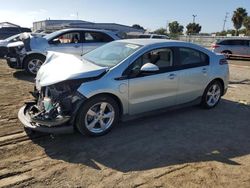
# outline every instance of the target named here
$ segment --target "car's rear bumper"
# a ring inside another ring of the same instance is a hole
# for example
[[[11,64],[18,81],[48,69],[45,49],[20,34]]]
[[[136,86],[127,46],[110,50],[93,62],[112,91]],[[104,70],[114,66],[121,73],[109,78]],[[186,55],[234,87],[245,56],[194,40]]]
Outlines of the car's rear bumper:
[[[71,125],[62,125],[54,127],[49,127],[32,122],[30,117],[29,116],[27,112],[28,108],[30,108],[31,105],[34,105],[34,102],[28,102],[22,107],[21,108],[18,113],[18,118],[20,121],[24,126],[24,127],[35,131],[47,133],[59,134],[64,133],[71,133],[74,131],[74,127]]]

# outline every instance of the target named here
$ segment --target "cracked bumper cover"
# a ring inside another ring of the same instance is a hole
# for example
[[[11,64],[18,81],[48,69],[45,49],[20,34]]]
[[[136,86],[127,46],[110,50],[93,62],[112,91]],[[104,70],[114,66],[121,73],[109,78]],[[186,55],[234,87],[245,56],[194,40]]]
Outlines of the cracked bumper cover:
[[[70,125],[70,121],[68,124],[60,125],[53,127],[49,127],[36,123],[32,122],[30,117],[28,113],[27,112],[30,107],[30,106],[36,104],[33,102],[28,102],[22,107],[20,109],[18,113],[18,118],[24,126],[24,127],[35,131],[47,133],[52,133],[56,134],[65,133],[71,133],[75,130],[74,129],[73,125]]]

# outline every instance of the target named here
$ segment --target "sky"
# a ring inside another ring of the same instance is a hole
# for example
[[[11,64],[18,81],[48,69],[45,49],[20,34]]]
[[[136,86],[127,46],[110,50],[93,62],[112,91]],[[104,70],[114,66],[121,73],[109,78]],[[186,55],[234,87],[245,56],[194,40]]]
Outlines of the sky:
[[[193,15],[197,15],[195,21],[202,26],[201,33],[221,31],[223,27],[223,21],[227,12],[229,13],[226,24],[225,29],[232,29],[233,25],[231,19],[234,10],[239,7],[243,7],[248,11],[250,17],[250,0],[170,0],[69,0],[19,0],[0,0],[3,2],[0,7],[0,22],[5,22],[5,21],[27,27],[32,27],[32,22],[48,19],[79,19],[87,21],[103,23],[117,23],[127,25],[139,24],[150,31],[163,27],[166,28],[167,23],[174,21],[177,21],[185,27],[189,23],[193,21]]]

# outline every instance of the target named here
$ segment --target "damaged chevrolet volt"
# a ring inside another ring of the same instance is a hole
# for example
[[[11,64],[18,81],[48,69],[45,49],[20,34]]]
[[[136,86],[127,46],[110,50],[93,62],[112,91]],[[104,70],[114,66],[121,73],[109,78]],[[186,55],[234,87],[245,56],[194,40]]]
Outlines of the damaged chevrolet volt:
[[[139,114],[172,106],[177,106],[188,103],[192,104],[196,103],[206,108],[213,108],[219,103],[221,96],[225,94],[227,90],[229,73],[227,61],[223,55],[218,55],[202,47],[190,43],[159,39],[131,39],[112,42],[96,49],[86,54],[80,59],[72,55],[52,52],[48,53],[46,61],[37,73],[35,88],[32,94],[36,100],[27,103],[19,110],[18,117],[25,127],[36,131],[52,133],[59,133],[71,131],[76,129],[83,134],[93,136],[99,136],[105,134],[110,131],[119,120],[124,117]]]

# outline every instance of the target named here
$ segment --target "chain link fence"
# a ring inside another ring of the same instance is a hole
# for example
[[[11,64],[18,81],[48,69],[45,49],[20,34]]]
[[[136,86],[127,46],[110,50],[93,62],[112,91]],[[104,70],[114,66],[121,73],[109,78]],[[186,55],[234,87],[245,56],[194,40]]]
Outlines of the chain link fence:
[[[178,40],[189,42],[191,42],[197,44],[198,44],[204,47],[209,48],[211,47],[211,43],[212,45],[216,40],[228,38],[226,39],[234,38],[238,38],[240,39],[245,38],[243,39],[248,38],[250,38],[250,37],[237,37],[233,36],[235,37],[219,36],[211,36],[195,35],[180,35],[178,38]]]

